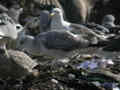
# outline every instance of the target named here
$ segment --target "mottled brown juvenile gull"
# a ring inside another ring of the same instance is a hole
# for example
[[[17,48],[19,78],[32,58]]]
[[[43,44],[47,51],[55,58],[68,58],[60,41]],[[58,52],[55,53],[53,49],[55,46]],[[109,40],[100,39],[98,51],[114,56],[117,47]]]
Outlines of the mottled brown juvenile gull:
[[[13,40],[17,39],[18,34],[21,30],[22,32],[22,26],[21,28],[20,24],[15,24],[14,22],[7,14],[3,13],[4,14],[0,14],[0,22],[1,20],[0,25],[0,48],[3,50],[5,50],[6,55],[9,56],[7,53],[6,48],[6,44],[8,40]]]
[[[37,16],[35,16],[28,18],[25,19],[26,23],[30,22],[27,27],[28,28],[28,32],[30,35],[34,35],[34,36],[38,34],[39,33],[49,31],[49,28],[50,24],[49,26],[50,22],[50,13],[48,11],[44,10],[43,11],[39,11],[39,15]]]
[[[17,44],[17,48],[21,49],[22,50],[26,51],[31,54],[34,55],[42,55],[40,54],[51,56],[57,58],[65,58],[65,57],[70,55],[71,56],[73,50],[77,49],[78,48],[83,48],[88,47],[89,43],[89,41],[84,39],[81,35],[74,34],[68,31],[64,31],[64,30],[62,31],[50,31],[41,33],[35,37],[28,35],[23,35],[16,41],[18,41]]]
[[[26,75],[33,74],[34,76],[35,72],[34,66],[35,68],[38,64],[36,61],[32,60],[29,56],[24,53],[20,51],[12,50],[8,50],[8,54],[10,55],[10,58],[8,58],[2,54],[0,54],[0,78],[5,78],[3,79],[10,78],[19,79],[26,76]]]

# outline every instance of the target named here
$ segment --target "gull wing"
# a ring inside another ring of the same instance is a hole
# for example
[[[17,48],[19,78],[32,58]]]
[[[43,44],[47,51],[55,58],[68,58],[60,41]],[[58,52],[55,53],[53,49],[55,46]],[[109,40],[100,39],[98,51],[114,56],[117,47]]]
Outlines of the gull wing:
[[[72,49],[79,47],[79,40],[77,40],[77,38],[65,31],[50,31],[48,32],[42,33],[38,35],[35,39],[38,43],[39,42],[41,41],[44,46],[49,49],[60,49],[64,51],[74,50]]]

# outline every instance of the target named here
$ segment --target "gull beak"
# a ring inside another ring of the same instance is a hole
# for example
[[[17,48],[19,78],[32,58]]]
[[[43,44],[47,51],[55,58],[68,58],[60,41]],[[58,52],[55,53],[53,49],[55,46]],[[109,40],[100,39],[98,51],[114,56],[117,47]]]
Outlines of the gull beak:
[[[55,14],[56,13],[51,13],[50,15],[52,18]]]

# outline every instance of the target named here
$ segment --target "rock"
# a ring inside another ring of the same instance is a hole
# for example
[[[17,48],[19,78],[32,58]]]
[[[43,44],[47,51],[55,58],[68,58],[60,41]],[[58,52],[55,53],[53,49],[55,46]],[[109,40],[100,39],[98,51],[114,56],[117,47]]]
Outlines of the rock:
[[[119,35],[117,36],[109,42],[107,46],[104,47],[103,50],[108,51],[120,51],[119,43],[120,39],[120,36]]]
[[[70,80],[77,78],[76,77],[74,74],[70,73],[69,72],[68,76]]]

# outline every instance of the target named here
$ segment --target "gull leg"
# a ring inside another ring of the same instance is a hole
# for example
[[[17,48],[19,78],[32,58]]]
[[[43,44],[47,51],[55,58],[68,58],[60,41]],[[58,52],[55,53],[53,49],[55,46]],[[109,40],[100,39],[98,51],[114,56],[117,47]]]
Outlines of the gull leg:
[[[0,44],[0,49],[4,51],[4,52],[7,57],[7,58],[11,58],[10,57],[6,48],[6,44],[5,43],[1,45]]]
[[[10,57],[7,50],[6,45],[4,45],[5,55],[8,57],[6,58],[10,58]]]

